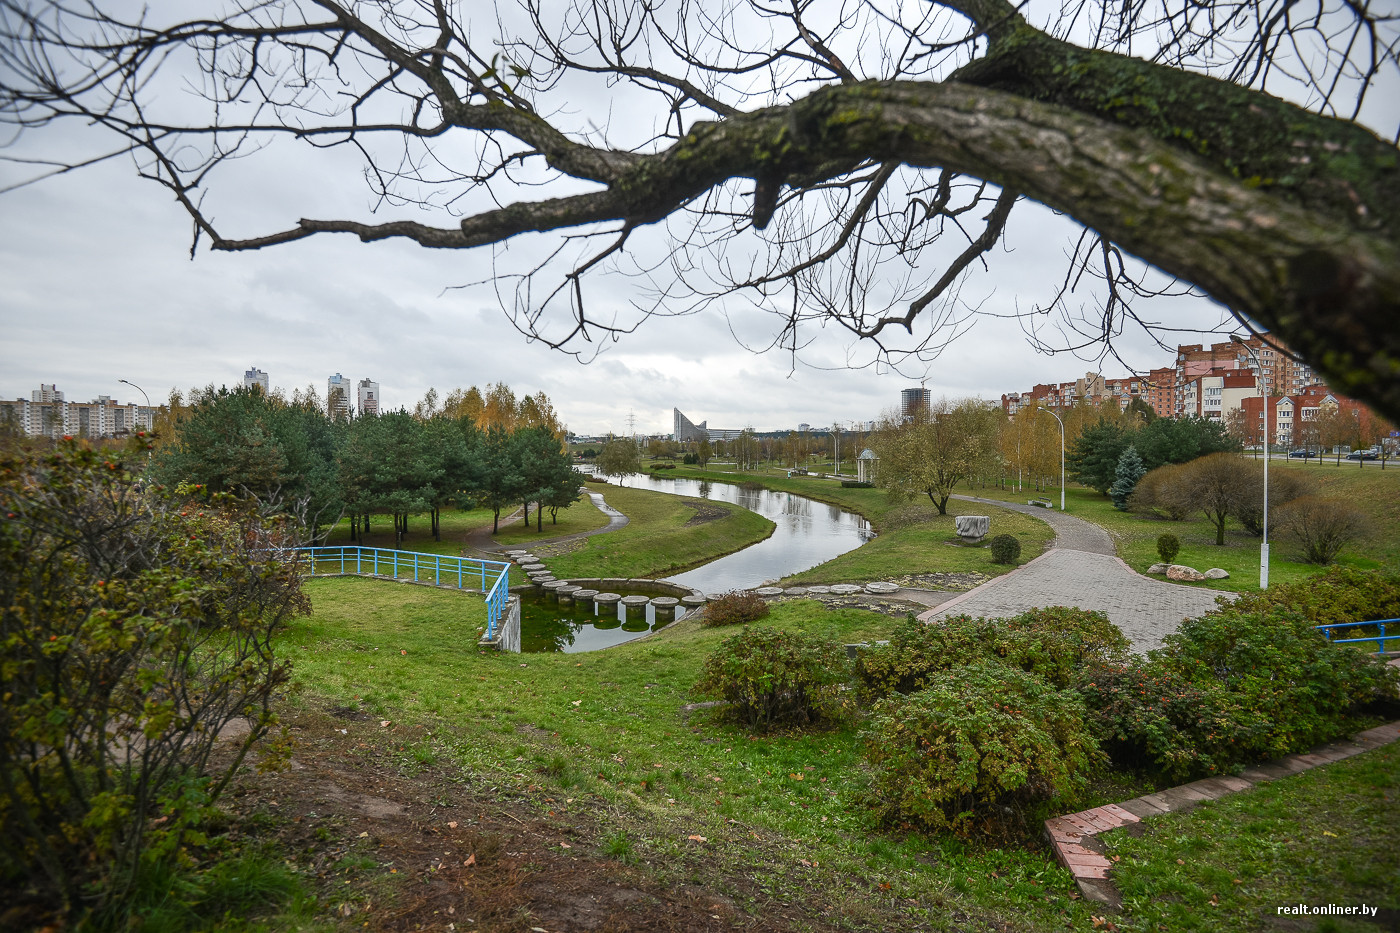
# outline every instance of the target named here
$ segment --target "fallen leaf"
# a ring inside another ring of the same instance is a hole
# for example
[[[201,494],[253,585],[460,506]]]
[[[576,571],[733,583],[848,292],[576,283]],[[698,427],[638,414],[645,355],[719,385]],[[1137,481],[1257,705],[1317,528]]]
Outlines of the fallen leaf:
[[[572,701],[572,705],[576,707],[582,704],[582,700],[574,700],[576,701]]]
[[[392,722],[388,720],[384,720],[380,722],[381,727],[388,727]]]
[[[1179,858],[1175,861],[1180,865],[1184,865],[1184,860],[1183,860]]]
[[[804,776],[800,773],[791,773],[790,776],[792,779],[799,780],[804,780]]]
[[[1322,834],[1325,836],[1333,837],[1336,838],[1338,834],[1328,831],[1324,830]]]
[[[654,769],[655,768],[661,768],[665,766],[661,763],[657,763],[653,764]]]
[[[572,848],[570,844],[566,842],[561,842],[560,844],[561,848],[566,848],[564,849]]]
[[[812,863],[805,859],[798,859],[799,864],[805,867],[812,867]]]
[[[476,865],[476,860],[473,852],[463,863],[465,867],[470,867]]]
[[[688,838],[689,840],[703,843],[708,841],[706,837],[699,835],[689,835]]]
[[[368,832],[361,832],[358,838],[365,838],[369,836]]]
[[[1211,906],[1219,906],[1219,899],[1218,895],[1212,895],[1210,902]]]
[[[405,650],[401,650],[401,655],[406,655],[407,653],[407,651]]]

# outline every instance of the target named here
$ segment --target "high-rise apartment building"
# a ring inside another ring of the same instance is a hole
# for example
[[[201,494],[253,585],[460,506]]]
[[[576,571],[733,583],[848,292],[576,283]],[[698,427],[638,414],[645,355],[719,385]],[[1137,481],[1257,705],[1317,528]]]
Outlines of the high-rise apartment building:
[[[906,419],[914,416],[916,412],[928,412],[931,407],[931,391],[925,388],[919,387],[902,390],[900,396],[900,415]]]
[[[368,378],[363,378],[357,385],[357,414],[362,415],[377,415],[380,411],[380,388],[378,383],[372,381]]]
[[[250,388],[256,385],[260,387],[265,395],[270,391],[269,378],[267,373],[255,367],[245,370],[243,378],[243,385],[245,389]]]
[[[151,430],[154,419],[154,408],[133,404],[120,404],[106,395],[89,402],[68,402],[63,393],[52,384],[45,384],[31,393],[31,398],[0,401],[0,430],[31,436],[45,436],[57,439],[66,436],[96,438],[123,434],[138,430]]]
[[[350,380],[337,372],[328,378],[326,403],[328,416],[334,420],[348,420],[350,411]]]

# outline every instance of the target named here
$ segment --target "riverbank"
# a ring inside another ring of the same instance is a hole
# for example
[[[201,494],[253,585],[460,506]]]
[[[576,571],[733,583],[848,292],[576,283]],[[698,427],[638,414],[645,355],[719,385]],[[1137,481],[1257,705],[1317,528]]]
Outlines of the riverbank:
[[[993,506],[950,499],[947,515],[939,515],[927,499],[893,503],[884,489],[843,487],[840,480],[759,472],[727,472],[679,466],[660,475],[739,484],[751,482],[772,490],[788,492],[841,507],[864,517],[878,534],[861,547],[805,571],[783,578],[783,585],[861,583],[877,580],[924,578],[927,588],[942,588],[932,581],[940,574],[979,575],[982,580],[1001,575],[1043,553],[1055,536],[1053,530],[1042,520]],[[1015,564],[993,564],[989,547],[965,545],[956,533],[956,515],[991,515],[991,535],[1011,534],[1021,542],[1021,557]]]

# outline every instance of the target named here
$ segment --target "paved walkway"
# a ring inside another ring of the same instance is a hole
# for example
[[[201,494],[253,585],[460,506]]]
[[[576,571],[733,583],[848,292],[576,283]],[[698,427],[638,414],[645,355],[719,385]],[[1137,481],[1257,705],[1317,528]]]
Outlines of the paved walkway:
[[[1105,612],[1131,641],[1134,652],[1143,653],[1160,645],[1162,636],[1174,632],[1184,618],[1199,616],[1215,608],[1220,591],[1175,584],[1138,575],[1116,556],[1111,536],[1101,527],[1058,511],[958,495],[963,501],[980,502],[1029,514],[1050,524],[1056,535],[1048,551],[1018,569],[946,601],[919,616],[923,621],[961,614],[993,618],[1019,614],[1030,609],[1051,606],[1069,606]]]

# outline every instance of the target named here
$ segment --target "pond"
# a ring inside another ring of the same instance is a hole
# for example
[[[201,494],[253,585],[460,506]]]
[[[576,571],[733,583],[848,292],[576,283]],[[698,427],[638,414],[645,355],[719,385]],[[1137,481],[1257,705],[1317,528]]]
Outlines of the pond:
[[[758,513],[776,523],[773,535],[744,549],[666,579],[711,594],[754,587],[808,569],[854,549],[870,540],[874,534],[865,518],[836,506],[789,493],[760,489],[747,489],[735,484],[634,474],[622,478],[619,485],[736,504]]]

